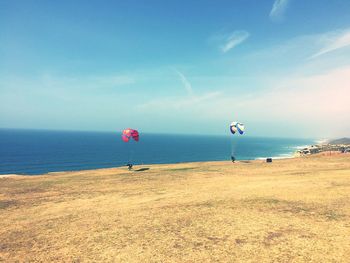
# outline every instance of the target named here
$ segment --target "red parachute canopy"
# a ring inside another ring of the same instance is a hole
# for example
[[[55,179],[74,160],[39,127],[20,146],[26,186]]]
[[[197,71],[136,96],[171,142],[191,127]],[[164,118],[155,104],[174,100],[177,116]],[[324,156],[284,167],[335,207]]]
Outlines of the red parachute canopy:
[[[138,131],[133,129],[128,128],[124,130],[123,129],[122,136],[122,140],[125,142],[127,142],[131,139],[129,138],[133,138],[135,141],[139,141],[139,135]]]

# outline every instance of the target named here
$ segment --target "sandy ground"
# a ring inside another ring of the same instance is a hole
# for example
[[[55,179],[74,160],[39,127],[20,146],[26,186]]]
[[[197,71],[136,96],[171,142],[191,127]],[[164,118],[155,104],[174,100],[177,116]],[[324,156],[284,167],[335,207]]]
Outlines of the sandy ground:
[[[0,261],[9,262],[207,262],[349,262],[350,252],[350,155],[334,155],[330,156],[314,156],[295,159],[277,160],[269,164],[261,161],[233,163],[227,162],[214,162],[143,166],[143,170],[130,172],[123,168],[119,168],[74,172],[65,172],[33,177],[16,176],[0,178]]]

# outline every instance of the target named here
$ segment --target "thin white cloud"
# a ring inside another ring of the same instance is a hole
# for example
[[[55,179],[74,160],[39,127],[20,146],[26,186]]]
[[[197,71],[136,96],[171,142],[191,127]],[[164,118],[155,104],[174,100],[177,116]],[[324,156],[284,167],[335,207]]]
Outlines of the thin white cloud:
[[[259,70],[259,73],[268,70],[273,70],[277,72],[285,72],[289,71],[294,72],[306,72],[309,74],[313,74],[319,72],[323,72],[332,69],[349,65],[350,53],[350,28],[346,29],[336,30],[314,34],[302,35],[265,47],[261,49],[257,49],[244,56],[245,60],[244,62],[251,65],[250,72],[254,70]],[[255,62],[259,60],[259,64]]]
[[[335,34],[329,34],[325,36],[322,37],[323,40],[324,38],[326,43],[323,48],[311,56],[310,59],[313,59],[328,53],[345,47],[350,46],[350,30],[345,30],[347,31],[342,31],[341,33]]]
[[[179,71],[176,69],[173,70],[176,72],[180,79],[188,94],[188,95],[192,96],[193,95],[193,91],[191,83],[188,81],[184,74]]]
[[[228,35],[224,36],[221,37],[225,43],[219,47],[223,53],[225,53],[234,48],[243,42],[250,36],[249,32],[242,30],[238,31],[235,31]]]
[[[283,19],[287,8],[289,3],[289,0],[275,0],[273,4],[272,8],[269,15],[271,20],[278,21],[282,20]]]
[[[169,118],[169,116],[175,120],[186,118],[196,121],[204,119],[209,123],[224,124],[228,122],[234,113],[235,118],[250,124],[251,132],[255,134],[276,135],[276,132],[271,133],[271,125],[285,136],[326,136],[335,137],[348,135],[350,124],[348,120],[350,113],[350,107],[348,101],[350,94],[350,65],[320,73],[309,75],[302,72],[291,77],[288,73],[277,76],[271,76],[269,83],[269,88],[265,89],[263,93],[254,91],[249,93],[235,93],[228,89],[221,92],[210,92],[191,97],[161,97],[138,105],[138,110],[160,117]],[[260,80],[263,82],[268,80]]]

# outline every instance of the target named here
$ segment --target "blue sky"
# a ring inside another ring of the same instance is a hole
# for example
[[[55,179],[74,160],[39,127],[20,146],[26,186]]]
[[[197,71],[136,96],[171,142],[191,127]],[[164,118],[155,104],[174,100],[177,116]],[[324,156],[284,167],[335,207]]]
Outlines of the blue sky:
[[[146,132],[214,134],[227,134],[229,123],[234,120],[245,122],[248,134],[258,136],[304,137],[333,137],[350,135],[350,0],[293,0],[165,1],[8,1],[0,0],[0,128],[33,128],[112,131],[130,127]]]

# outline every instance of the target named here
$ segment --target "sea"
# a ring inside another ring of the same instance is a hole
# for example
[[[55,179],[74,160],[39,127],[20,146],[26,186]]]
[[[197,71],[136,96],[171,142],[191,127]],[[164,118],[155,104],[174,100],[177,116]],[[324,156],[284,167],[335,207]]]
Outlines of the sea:
[[[231,160],[232,155],[238,160],[248,160],[261,159],[269,157],[276,158],[289,158],[298,149],[315,143],[314,139],[280,138],[270,138],[243,136],[216,136],[194,135],[157,134],[141,133],[139,142],[131,141],[127,143],[121,140],[121,132],[52,131],[44,130],[28,130],[0,129],[0,174],[12,174],[35,175],[53,172],[82,170],[125,166],[128,162],[140,167],[150,164],[179,163],[183,162],[214,161]]]

